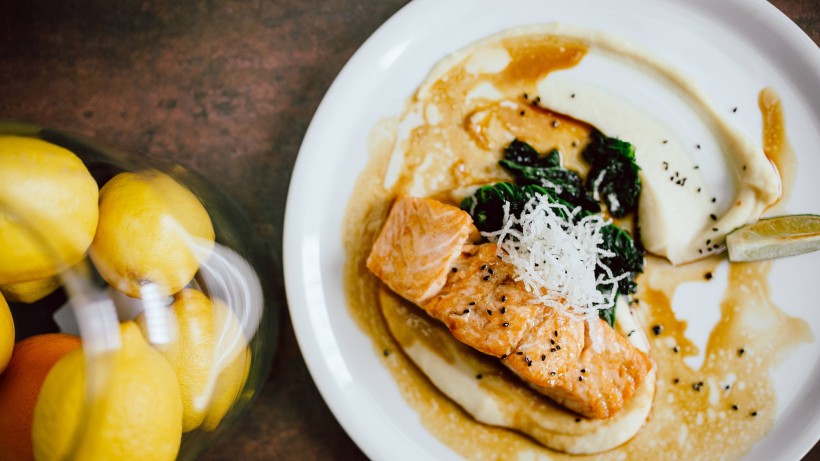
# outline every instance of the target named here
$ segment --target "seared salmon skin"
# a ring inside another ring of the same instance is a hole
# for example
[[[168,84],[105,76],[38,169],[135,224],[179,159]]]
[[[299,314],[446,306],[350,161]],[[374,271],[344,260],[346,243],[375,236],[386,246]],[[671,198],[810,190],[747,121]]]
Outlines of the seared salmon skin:
[[[483,353],[500,358],[504,364],[535,389],[567,408],[589,418],[607,418],[617,413],[632,396],[652,367],[651,359],[602,320],[597,320],[604,347],[593,348],[587,322],[541,303],[516,277],[515,267],[499,258],[499,248],[493,243],[475,244],[475,229],[468,214],[457,208],[434,200],[402,196],[397,199],[367,261],[367,267],[396,293],[423,308],[428,314],[444,323],[458,340]]]

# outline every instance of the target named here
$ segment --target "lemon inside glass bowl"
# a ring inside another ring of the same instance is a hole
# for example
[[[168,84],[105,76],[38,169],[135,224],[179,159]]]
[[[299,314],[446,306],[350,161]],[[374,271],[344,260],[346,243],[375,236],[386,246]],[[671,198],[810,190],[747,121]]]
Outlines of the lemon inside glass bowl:
[[[267,376],[277,340],[281,297],[272,284],[277,280],[271,251],[256,236],[240,207],[205,179],[179,165],[155,160],[100,144],[82,136],[26,124],[0,122],[0,162],[8,176],[0,190],[0,237],[15,236],[15,250],[0,254],[0,291],[9,303],[17,341],[42,335],[46,347],[53,332],[79,336],[82,346],[57,358],[34,384],[38,394],[13,409],[31,428],[22,423],[14,429],[32,437],[33,453],[40,457],[64,459],[196,459],[250,404]],[[0,374],[0,393],[15,385],[2,382],[13,380]]]

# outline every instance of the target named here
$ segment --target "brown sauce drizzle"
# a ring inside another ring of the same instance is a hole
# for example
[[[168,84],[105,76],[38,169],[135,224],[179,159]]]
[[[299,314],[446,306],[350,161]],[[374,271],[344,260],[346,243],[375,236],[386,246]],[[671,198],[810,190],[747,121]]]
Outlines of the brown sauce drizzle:
[[[772,302],[768,279],[771,263],[729,264],[727,288],[720,305],[679,306],[675,308],[720,309],[720,320],[710,334],[702,368],[693,371],[684,361],[685,357],[698,354],[698,347],[686,337],[687,323],[677,318],[671,304],[675,292],[682,283],[708,283],[703,274],[713,274],[723,258],[713,257],[677,268],[658,258],[648,257],[646,271],[639,279],[638,303],[634,309],[652,344],[651,355],[658,365],[658,381],[654,407],[646,424],[631,441],[611,451],[589,457],[564,455],[547,449],[518,433],[478,423],[441,394],[401,351],[387,329],[379,307],[379,283],[363,265],[394,197],[421,183],[427,195],[445,197],[448,190],[507,178],[497,165],[502,141],[491,136],[481,140],[465,121],[477,111],[488,111],[501,126],[531,143],[542,152],[560,144],[566,166],[577,164],[577,152],[590,127],[543,110],[528,109],[525,116],[487,100],[463,104],[466,94],[480,81],[489,81],[510,100],[526,107],[537,80],[551,71],[572,66],[582,59],[586,49],[582,44],[539,35],[502,41],[513,59],[503,73],[475,77],[458,64],[439,78],[427,99],[438,108],[441,122],[423,124],[412,132],[401,177],[389,191],[382,187],[399,121],[387,118],[374,128],[369,141],[370,161],[356,183],[348,206],[344,228],[344,243],[347,254],[344,273],[347,300],[352,317],[373,341],[374,350],[390,370],[408,404],[418,412],[424,425],[441,441],[468,459],[562,459],[738,459],[773,426],[776,401],[770,370],[785,351],[813,338],[805,321],[789,317]],[[785,137],[782,110],[775,93],[767,89],[760,93],[760,106],[764,120],[764,150],[780,170],[786,192],[791,187],[795,162]],[[550,127],[553,120],[559,120],[560,130]],[[749,322],[749,318],[764,318],[766,322]]]
[[[796,174],[796,158],[786,136],[783,110],[781,101],[776,91],[771,88],[765,88],[759,93],[758,102],[763,121],[763,150],[767,156],[777,168],[781,177],[782,187],[782,194],[779,203],[787,203]]]

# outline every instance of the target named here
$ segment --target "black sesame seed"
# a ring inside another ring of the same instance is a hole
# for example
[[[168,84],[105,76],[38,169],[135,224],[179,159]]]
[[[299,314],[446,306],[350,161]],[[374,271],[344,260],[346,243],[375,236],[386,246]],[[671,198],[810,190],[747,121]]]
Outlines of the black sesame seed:
[[[712,230],[713,232],[717,232],[720,230],[716,227],[713,227]]]
[[[668,170],[668,166],[669,166],[668,162],[664,161],[665,162],[662,162],[664,170]]]
[[[551,345],[555,345],[555,341],[554,339],[550,339]]]
[[[551,348],[550,351],[552,353],[556,352],[556,349],[555,348]]]
[[[586,370],[587,369],[583,368],[579,371],[582,373],[586,373]]]
[[[453,273],[456,273],[458,269],[455,267],[454,267],[451,269]]]
[[[506,307],[501,306],[503,307],[500,310],[501,314],[505,314],[506,312]]]
[[[680,349],[678,345],[675,345],[673,348],[673,352],[675,353],[679,353]]]
[[[537,96],[535,99],[536,102],[540,102],[541,100],[540,96]]]
[[[490,278],[490,276],[488,275],[486,276],[484,276],[483,279],[484,281],[488,281]]]
[[[757,411],[753,411],[749,414],[753,417],[755,417],[759,414],[758,413]]]
[[[674,384],[678,384],[680,381],[680,379],[678,378],[674,378],[673,382]]]
[[[473,301],[473,302],[468,303],[470,304],[468,305],[473,306],[477,303]]]
[[[713,197],[711,200],[712,203],[715,203],[716,201],[716,197]]]
[[[482,271],[487,269],[487,265],[485,264],[483,265],[482,265],[480,269],[482,270]]]
[[[489,268],[488,271],[488,273],[492,275],[493,273],[494,275],[494,270],[491,268]]]
[[[747,170],[747,166],[745,165],[743,165],[742,168],[743,171],[746,171]]]
[[[711,239],[707,239],[706,241],[706,245],[710,245],[711,243]]]
[[[519,113],[520,116],[524,116],[525,115],[525,111],[523,110],[522,109]]]
[[[390,350],[389,349],[385,349],[383,350],[383,354],[385,357],[389,356],[390,352]]]
[[[527,93],[523,93],[523,95],[524,99],[528,99],[528,95]]]
[[[579,376],[579,381],[583,381],[583,376]]]
[[[703,252],[703,250],[702,249],[698,249],[699,254],[702,254]]]
[[[480,380],[483,377],[482,374],[477,374],[476,377],[476,379]]]
[[[577,147],[577,143],[576,141],[572,141],[571,146],[573,147]]]
[[[523,351],[519,351],[515,353],[518,355],[523,355]]]
[[[652,329],[655,335],[659,335],[662,333],[663,329],[662,325],[656,325],[652,327]]]
[[[554,336],[557,337],[558,337],[558,331],[556,331],[558,330],[554,331]]]
[[[488,309],[487,310],[488,315],[492,315],[493,314],[492,310]]]
[[[550,374],[552,376],[556,376],[557,373],[555,371],[551,371]]]
[[[731,386],[727,384],[727,385],[724,386],[725,391],[726,390],[730,390],[731,388]]]
[[[715,221],[717,220],[717,216],[714,214],[710,214],[710,218]]]
[[[739,406],[737,404],[733,404],[732,406],[732,410],[736,411],[739,410]]]
[[[738,109],[737,107],[734,107],[732,110],[733,113],[736,113]]]
[[[571,98],[575,98],[576,94],[574,93],[572,93],[571,96]]]
[[[463,314],[467,314],[471,311],[468,309],[464,309],[463,312]]]
[[[695,165],[694,168],[695,170],[699,169],[699,165]]]
[[[667,144],[668,142],[669,141],[665,139],[661,142],[664,144]]]
[[[701,145],[700,144],[696,144],[696,148],[699,149],[701,149]]]
[[[556,345],[555,348],[556,350],[560,350],[561,348],[561,346],[560,345]]]
[[[744,348],[740,348],[739,350],[738,348],[738,356],[743,356],[745,352],[745,349]]]
[[[503,354],[501,357],[501,359],[505,359],[509,356],[507,354]]]
[[[541,356],[541,360],[544,361],[545,361],[546,357],[546,354],[542,354]]]
[[[508,327],[509,325],[509,323],[507,322],[505,322],[503,323],[502,324],[503,327]]]
[[[701,188],[699,186],[697,189],[697,193],[700,193],[701,192]]]
[[[575,422],[578,423],[582,420],[579,418],[575,418]]]
[[[506,302],[507,298],[506,295],[502,295],[501,300],[502,302]]]
[[[708,280],[712,279],[713,275],[711,272],[708,272],[704,274],[704,278],[707,280]]]

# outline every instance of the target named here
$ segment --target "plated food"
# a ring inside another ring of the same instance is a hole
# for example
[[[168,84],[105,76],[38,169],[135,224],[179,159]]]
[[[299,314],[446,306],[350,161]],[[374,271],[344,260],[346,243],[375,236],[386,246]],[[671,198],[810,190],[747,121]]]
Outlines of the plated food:
[[[466,458],[480,458],[492,453],[562,456],[560,452],[635,459],[666,452],[669,457],[740,457],[771,428],[775,411],[770,371],[781,353],[812,338],[806,322],[788,316],[771,301],[768,284],[769,263],[730,266],[719,326],[712,332],[702,367],[689,366],[683,359],[698,354],[671,305],[675,290],[684,282],[711,279],[720,261],[724,236],[735,227],[755,221],[789,191],[794,160],[785,140],[780,106],[775,91],[761,88],[760,107],[765,122],[763,143],[750,139],[683,73],[635,45],[603,32],[559,24],[514,29],[485,39],[443,60],[420,86],[400,118],[383,120],[370,133],[370,161],[355,185],[344,228],[347,257],[345,280],[350,312],[381,350],[405,398],[419,413],[430,432]],[[674,90],[715,138],[708,146],[726,155],[726,167],[736,182],[732,196],[717,197],[689,150],[702,150],[700,143],[687,147],[670,124],[654,119],[611,92],[561,74],[601,54],[626,62]],[[751,317],[767,317],[778,337],[757,335]]]

